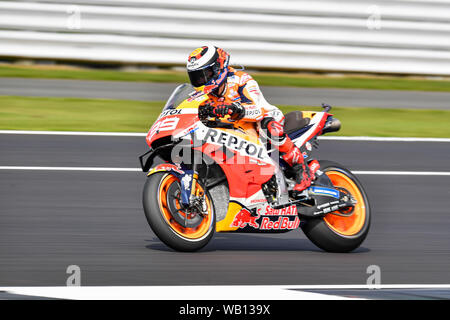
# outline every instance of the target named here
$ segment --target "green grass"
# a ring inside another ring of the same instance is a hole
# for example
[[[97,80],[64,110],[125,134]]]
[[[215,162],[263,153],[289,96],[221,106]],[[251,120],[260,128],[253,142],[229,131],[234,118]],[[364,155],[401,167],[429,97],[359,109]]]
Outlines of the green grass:
[[[161,111],[164,102],[148,102],[116,100],[70,98],[41,98],[0,96],[0,130],[34,130],[69,131],[142,132],[147,131]],[[421,110],[335,107],[331,111],[342,123],[342,129],[335,135],[358,136],[387,136],[410,137],[450,137],[450,111],[444,110]],[[293,106],[282,106],[283,113],[299,109]],[[320,110],[320,107],[303,107],[302,110]]]
[[[404,78],[382,77],[349,76],[341,77],[332,77],[328,76],[314,77],[298,76],[288,75],[278,76],[266,74],[254,75],[260,85],[272,85],[297,87],[320,88],[364,89],[391,90],[433,91],[440,92],[450,92],[450,81],[444,80],[409,79]]]
[[[313,75],[285,73],[259,73],[251,73],[260,85],[275,86],[307,87],[324,88],[351,88],[368,89],[391,90],[410,90],[450,92],[450,80],[430,80],[419,78],[389,77],[361,76],[352,75],[336,77],[321,75],[311,76]],[[93,80],[127,81],[146,82],[168,82],[183,83],[189,81],[185,72],[171,71],[156,71],[146,72],[142,71],[130,72],[111,70],[74,69],[59,67],[30,67],[6,65],[0,65],[0,77],[39,78]]]
[[[403,137],[435,137],[450,138],[450,110],[401,109],[360,108],[350,107],[336,107],[331,110],[332,114],[341,121],[342,125],[341,130],[334,135],[350,136]],[[285,113],[291,111],[299,109],[295,107],[289,106],[281,108]],[[321,110],[321,108],[315,107],[310,107],[309,110]]]
[[[4,130],[38,130],[61,131],[83,131],[144,132],[148,130],[160,112],[164,103],[160,102],[147,102],[116,100],[69,98],[38,98],[6,96],[0,96],[0,128]]]
[[[172,71],[133,72],[113,70],[75,69],[66,68],[38,67],[10,66],[0,65],[0,77],[34,78],[53,79],[93,80],[125,81],[140,82],[168,82],[183,83],[188,81],[188,76],[180,72]]]

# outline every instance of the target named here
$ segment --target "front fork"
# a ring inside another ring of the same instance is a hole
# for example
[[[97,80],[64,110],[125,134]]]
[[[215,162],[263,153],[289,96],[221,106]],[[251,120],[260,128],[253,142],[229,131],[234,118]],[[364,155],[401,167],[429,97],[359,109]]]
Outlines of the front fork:
[[[181,202],[186,208],[199,205],[199,199],[197,189],[197,183],[199,178],[199,174],[200,164],[195,163],[193,166],[193,170],[188,170],[184,171],[184,174],[180,177],[181,185]]]
[[[196,196],[196,191],[197,181],[199,176],[198,172],[199,166],[198,164],[194,164],[194,166],[192,176],[192,182],[190,196],[189,198],[191,202]]]
[[[181,196],[182,204],[186,207],[191,207],[198,204],[200,200],[197,194],[197,184],[199,177],[199,172],[202,162],[202,157],[198,157],[200,155],[194,152],[192,159],[193,163],[192,170],[185,171],[185,175],[181,178],[182,184],[182,198]],[[197,140],[194,132],[191,132],[191,139],[192,147],[198,146],[200,141]]]

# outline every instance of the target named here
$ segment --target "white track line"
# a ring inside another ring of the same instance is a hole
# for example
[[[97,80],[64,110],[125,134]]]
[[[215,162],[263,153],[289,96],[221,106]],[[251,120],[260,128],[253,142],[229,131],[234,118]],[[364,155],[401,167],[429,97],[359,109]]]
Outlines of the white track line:
[[[131,137],[145,137],[148,133],[138,133],[116,132],[88,132],[66,131],[35,131],[13,130],[0,130],[0,134],[7,134],[30,135],[52,135],[75,136],[108,136]],[[363,141],[386,142],[450,142],[450,138],[425,138],[403,137],[376,137],[354,136],[321,136],[318,140],[346,141]]]
[[[145,137],[148,133],[138,133],[116,132],[87,132],[65,131],[34,131],[12,130],[0,130],[0,134],[6,134],[29,135],[58,135],[81,136],[112,136],[135,137]]]
[[[19,170],[42,171],[83,171],[116,172],[140,172],[143,171],[139,168],[128,168],[106,167],[67,167],[27,166],[0,166],[0,170]],[[400,175],[423,176],[450,176],[450,172],[443,172],[421,171],[351,171],[357,175]]]
[[[362,141],[385,142],[450,142],[450,138],[429,138],[407,137],[377,137],[355,136],[321,136],[317,138],[320,140],[344,141]]]
[[[97,287],[72,286],[70,287],[0,287],[0,291],[5,291],[9,293],[32,296],[65,299],[88,300],[186,300],[187,296],[190,300],[285,300],[348,300],[349,298],[319,293],[300,291],[288,290],[280,286],[125,286],[117,287],[113,286]]]
[[[373,290],[396,289],[402,290],[419,289],[433,289],[450,290],[450,284],[406,284],[402,285],[386,284],[378,285],[288,285],[284,286],[276,285],[264,285],[242,286],[238,285],[216,286],[111,286],[96,287],[92,286],[68,287],[0,287],[0,291],[4,291],[15,294],[54,298],[71,299],[94,300],[104,299],[109,300],[123,299],[144,300],[184,300],[188,297],[193,300],[248,300],[250,296],[252,300],[322,300],[349,299],[344,297],[335,295],[331,295],[324,293],[309,292],[304,290],[333,290],[358,289]]]
[[[353,171],[351,172],[357,175],[402,175],[421,176],[450,176],[450,172],[440,172],[420,171]]]

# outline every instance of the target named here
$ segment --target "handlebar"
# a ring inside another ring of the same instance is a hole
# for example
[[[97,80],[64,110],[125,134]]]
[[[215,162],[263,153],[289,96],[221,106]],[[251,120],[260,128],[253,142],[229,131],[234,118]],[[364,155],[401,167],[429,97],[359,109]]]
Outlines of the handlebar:
[[[221,128],[230,129],[234,129],[234,125],[232,123],[228,123],[220,121],[220,120],[215,119],[213,120],[201,121],[203,122],[205,126],[213,128]]]
[[[232,123],[224,122],[220,121],[220,119],[216,117],[212,111],[214,107],[210,105],[204,105],[199,107],[198,114],[199,118],[206,126],[216,128],[224,128],[231,129],[235,127]]]

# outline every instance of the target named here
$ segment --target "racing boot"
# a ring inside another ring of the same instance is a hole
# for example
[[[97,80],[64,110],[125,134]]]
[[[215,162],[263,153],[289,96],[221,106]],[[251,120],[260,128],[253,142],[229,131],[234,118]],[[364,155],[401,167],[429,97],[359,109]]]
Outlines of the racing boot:
[[[298,192],[302,191],[310,186],[315,177],[314,174],[318,169],[318,164],[317,160],[313,160],[310,165],[305,163],[301,150],[294,144],[290,138],[286,136],[286,140],[283,145],[278,146],[280,153],[284,153],[282,157],[293,169],[295,173],[295,179],[297,184],[294,186],[293,190]],[[314,172],[309,166],[313,166]]]
[[[316,159],[310,162],[312,170],[310,168],[305,162],[301,150],[292,141],[285,132],[282,124],[270,118],[266,121],[262,120],[262,127],[267,130],[267,135],[269,138],[272,145],[276,147],[282,156],[283,159],[293,168],[296,175],[296,180],[297,184],[293,187],[295,191],[302,191],[310,186],[315,177],[314,174],[319,168],[319,164]]]

